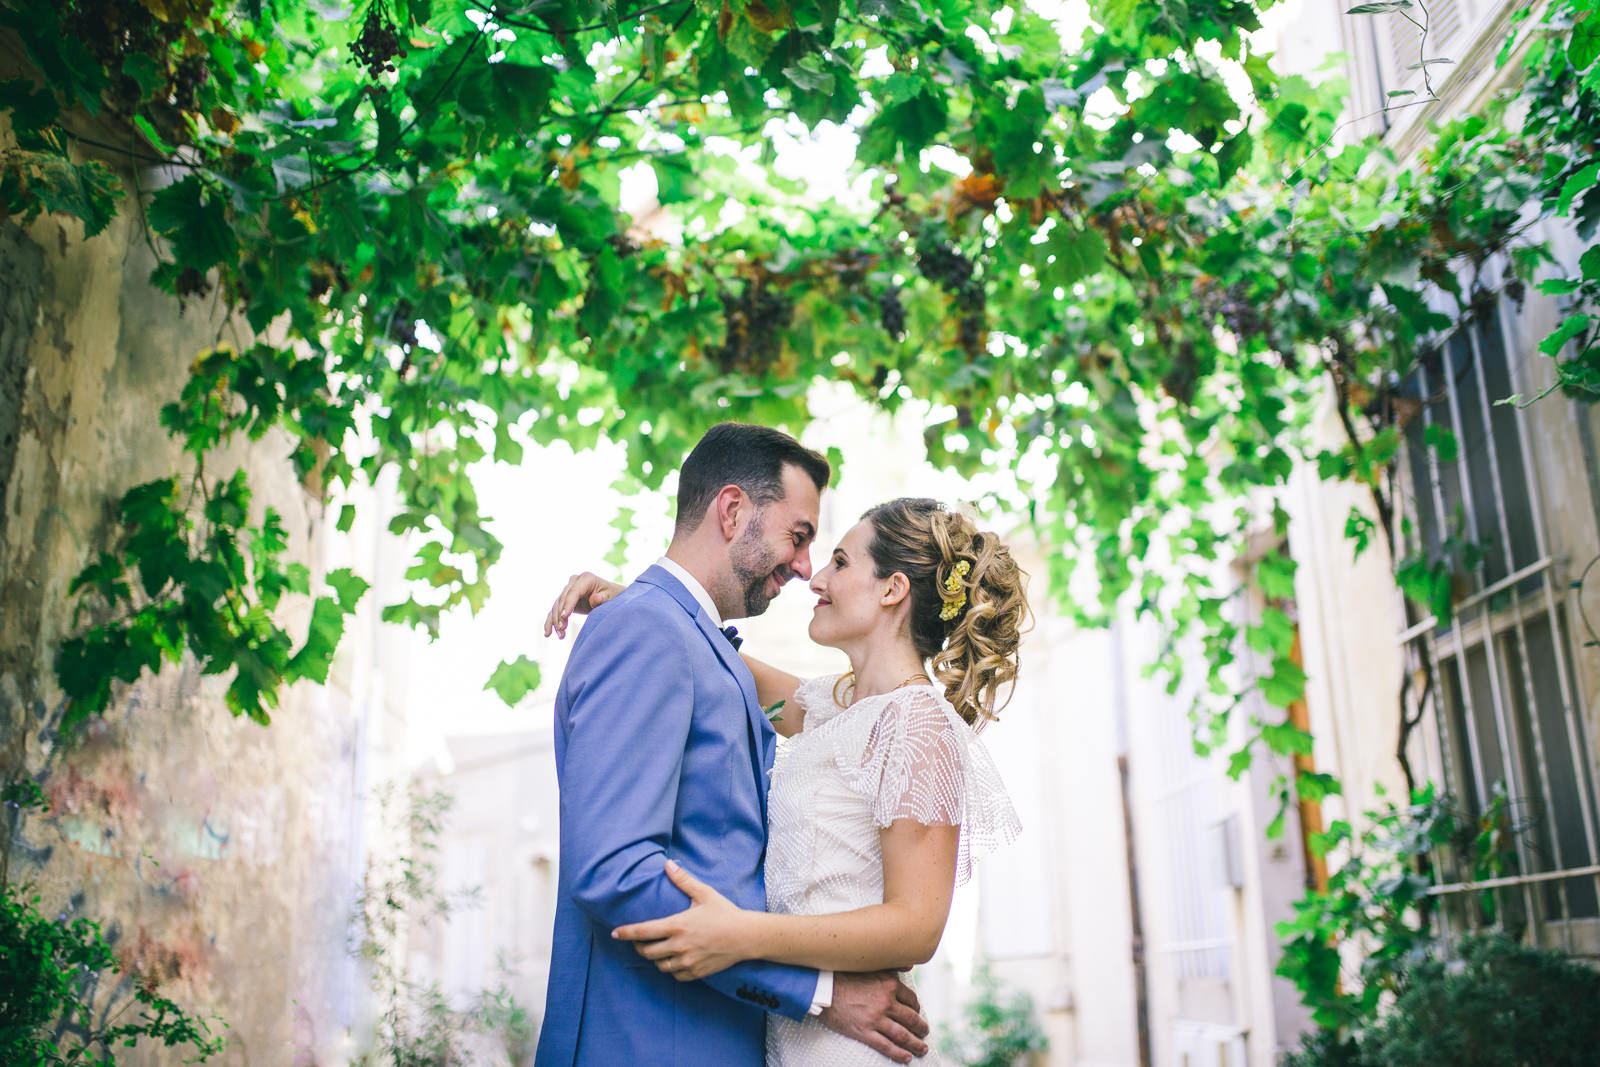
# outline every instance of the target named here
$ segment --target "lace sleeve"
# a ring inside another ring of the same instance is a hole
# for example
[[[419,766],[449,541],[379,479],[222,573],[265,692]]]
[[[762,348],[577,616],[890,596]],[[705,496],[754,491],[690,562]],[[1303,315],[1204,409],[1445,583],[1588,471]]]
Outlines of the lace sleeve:
[[[844,742],[837,754],[850,785],[869,802],[874,823],[882,829],[903,818],[927,825],[960,825],[956,884],[969,880],[974,862],[996,847],[1014,840],[1021,826],[991,757],[968,725],[932,689],[919,687],[889,699],[875,718],[866,717],[864,734],[854,730],[856,744]]]
[[[834,687],[841,675],[836,673],[802,680],[797,687],[793,699],[805,713],[805,724],[811,724],[828,714]]]

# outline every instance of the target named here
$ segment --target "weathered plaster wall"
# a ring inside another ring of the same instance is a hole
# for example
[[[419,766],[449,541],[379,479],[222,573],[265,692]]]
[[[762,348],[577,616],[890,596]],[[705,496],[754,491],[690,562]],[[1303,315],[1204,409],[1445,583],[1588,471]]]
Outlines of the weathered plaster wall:
[[[42,250],[15,227],[0,228],[0,501],[5,500],[17,447],[22,394],[27,364],[27,344],[32,332],[19,326],[34,320],[42,268]],[[0,536],[5,533],[5,512],[0,510]]]
[[[349,950],[348,917],[365,865],[366,794],[399,736],[394,709],[404,684],[377,684],[387,661],[368,598],[326,689],[303,687],[288,694],[269,728],[230,716],[220,699],[227,678],[201,678],[191,664],[122,688],[107,716],[68,736],[58,730],[65,705],[50,668],[54,651],[74,622],[68,584],[87,559],[108,542],[114,501],[128,487],[187,467],[157,421],[161,405],[178,395],[195,354],[230,329],[209,300],[179,305],[146,283],[154,260],[136,221],[125,212],[100,236],[85,242],[75,222],[49,218],[0,230],[0,778],[27,773],[43,783],[52,810],[18,825],[10,877],[36,884],[48,907],[103,920],[125,963],[160,979],[166,992],[194,1011],[226,1020],[231,1047],[216,1061],[227,1065],[349,1063],[371,1032],[366,978]],[[322,545],[322,511],[291,475],[285,441],[268,438],[258,446],[211,460],[214,473],[248,468],[258,510],[269,503],[282,512],[294,555],[313,570],[348,562],[360,539]],[[118,1059],[133,1064],[176,1062],[173,1050],[154,1049]]]

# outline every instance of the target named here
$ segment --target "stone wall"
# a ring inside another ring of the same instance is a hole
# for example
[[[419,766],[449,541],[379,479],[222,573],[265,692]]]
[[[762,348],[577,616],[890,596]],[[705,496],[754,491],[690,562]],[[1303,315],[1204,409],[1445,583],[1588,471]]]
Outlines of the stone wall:
[[[51,670],[56,647],[75,625],[68,585],[86,561],[109,543],[115,500],[131,486],[190,467],[157,422],[160,407],[178,395],[195,354],[219,340],[241,341],[210,299],[180,305],[147,283],[154,260],[137,215],[126,209],[105,232],[86,242],[76,221],[54,217],[0,227],[0,778],[29,775],[43,784],[51,810],[12,824],[11,881],[34,884],[50,910],[100,919],[127,967],[157,978],[165,992],[194,1012],[225,1020],[230,1047],[216,1062],[230,1065],[350,1063],[370,1039],[372,1011],[365,973],[350,951],[350,914],[369,855],[370,791],[403,739],[404,657],[376,625],[376,590],[353,621],[328,686],[291,690],[267,728],[229,714],[221,698],[228,676],[201,677],[191,663],[121,687],[107,715],[69,733],[60,729],[65,702]],[[279,510],[291,535],[290,556],[311,566],[314,590],[325,567],[352,564],[371,581],[380,579],[381,516],[367,514],[348,538],[325,542],[322,506],[294,479],[286,441],[269,437],[257,445],[210,458],[215,475],[246,468],[255,492],[253,519],[269,504]],[[176,1062],[175,1050],[140,1050],[118,1057],[123,1064]],[[301,638],[309,603],[288,605],[290,635]],[[140,175],[146,190],[161,176]]]

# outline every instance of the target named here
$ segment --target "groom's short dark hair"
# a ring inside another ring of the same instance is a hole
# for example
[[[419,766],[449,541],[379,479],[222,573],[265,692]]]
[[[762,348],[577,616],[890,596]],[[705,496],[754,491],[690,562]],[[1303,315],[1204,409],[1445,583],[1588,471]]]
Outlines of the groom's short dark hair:
[[[697,529],[710,502],[723,487],[735,484],[761,508],[783,497],[783,469],[787,464],[801,468],[822,492],[832,477],[828,460],[787,434],[766,426],[727,422],[711,427],[696,445],[680,468],[675,532],[687,533]]]

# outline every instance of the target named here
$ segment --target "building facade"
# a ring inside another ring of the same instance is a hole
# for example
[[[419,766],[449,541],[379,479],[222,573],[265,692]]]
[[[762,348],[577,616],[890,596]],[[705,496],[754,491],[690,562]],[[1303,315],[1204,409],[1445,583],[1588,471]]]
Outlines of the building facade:
[[[1125,726],[1094,760],[1127,768],[1128,876],[1131,882],[1136,1046],[1114,1062],[1180,1067],[1269,1067],[1311,1024],[1291,984],[1273,974],[1280,955],[1274,927],[1343,854],[1321,859],[1308,846],[1308,837],[1340,818],[1355,821],[1384,797],[1404,803],[1408,767],[1417,782],[1433,782],[1463,821],[1496,820],[1505,846],[1488,874],[1463,855],[1447,855],[1433,890],[1444,938],[1495,925],[1525,941],[1581,956],[1600,956],[1600,824],[1595,741],[1600,737],[1600,643],[1590,621],[1600,617],[1600,478],[1595,411],[1552,392],[1555,364],[1537,348],[1565,314],[1551,298],[1510,287],[1436,338],[1403,388],[1417,412],[1405,425],[1395,496],[1402,541],[1393,559],[1380,543],[1356,559],[1344,530],[1352,509],[1376,517],[1365,488],[1322,480],[1310,465],[1294,472],[1284,503],[1291,516],[1286,538],[1264,532],[1249,553],[1285,549],[1298,563],[1293,601],[1277,603],[1297,624],[1296,653],[1309,678],[1304,699],[1287,716],[1316,737],[1305,766],[1338,776],[1344,794],[1289,808],[1281,836],[1269,837],[1271,782],[1294,769],[1289,759],[1262,757],[1235,782],[1220,760],[1194,754],[1186,693],[1169,695],[1138,676],[1156,650],[1154,634],[1127,620],[1108,636],[1074,635],[1065,647],[1086,674],[1111,663],[1117,679],[1101,711]],[[1432,123],[1479,109],[1518,75],[1520,56],[1496,63],[1518,4],[1493,0],[1442,0],[1427,5],[1428,39],[1401,14],[1349,15],[1339,5],[1285,4],[1269,26],[1286,69],[1315,70],[1329,53],[1342,53],[1350,90],[1348,137],[1379,133],[1402,159],[1426,143]],[[1457,567],[1454,616],[1444,622],[1408,604],[1396,588],[1395,568],[1412,556],[1438,557],[1465,542],[1482,547]],[[1573,276],[1583,245],[1572,230],[1547,226],[1529,235],[1549,242],[1558,261],[1551,274]],[[1330,397],[1312,421],[1313,449],[1342,447],[1345,438]],[[1074,917],[1109,906],[1110,893],[1094,897],[1081,877],[1065,905]],[[1066,855],[1084,854],[1103,827],[1072,829]],[[1095,792],[1070,783],[1068,805],[1094,808]],[[1449,434],[1459,446],[1449,461],[1424,444]],[[1506,277],[1505,263],[1488,263],[1480,277]],[[1357,946],[1351,946],[1348,981],[1359,981]],[[1260,593],[1251,590],[1242,612],[1260,611]],[[1241,579],[1251,572],[1249,555],[1235,562]],[[1423,67],[1423,56],[1454,60]]]
[[[1390,587],[1387,717],[1418,720],[1405,752],[1417,777],[1437,783],[1464,816],[1481,820],[1502,809],[1510,843],[1493,872],[1499,924],[1534,943],[1588,956],[1600,954],[1600,857],[1594,745],[1600,725],[1600,651],[1589,623],[1600,601],[1593,564],[1600,556],[1600,466],[1595,455],[1595,410],[1553,391],[1555,364],[1538,347],[1564,316],[1554,299],[1507,284],[1432,344],[1402,387],[1418,412],[1405,426],[1396,499],[1405,558],[1449,556],[1454,544],[1479,546],[1456,565],[1454,616],[1446,621],[1401,604]],[[1521,52],[1495,64],[1520,5],[1489,0],[1448,0],[1428,7],[1427,53],[1456,60],[1423,86],[1417,56],[1424,43],[1415,26],[1395,16],[1341,16],[1355,114],[1404,155],[1428,137],[1429,123],[1481,109],[1491,96],[1515,87]],[[1306,614],[1327,621],[1358,595],[1379,604],[1381,573],[1346,581],[1332,524],[1343,521],[1333,491],[1306,478],[1299,485],[1297,514],[1308,545],[1316,545],[1297,593]],[[1359,690],[1340,691],[1326,679],[1352,662],[1353,636],[1329,631],[1320,637],[1324,682],[1309,697],[1320,737],[1341,738],[1346,750],[1326,753],[1342,767],[1375,762],[1357,739]],[[1483,925],[1487,916],[1472,900],[1470,864],[1460,859],[1436,888],[1446,935]],[[1583,244],[1569,225],[1546,222],[1530,236],[1547,241],[1556,256],[1549,275],[1575,275]],[[1436,102],[1394,114],[1367,114],[1396,87],[1438,96]],[[1452,459],[1424,446],[1425,441],[1451,437],[1458,443]],[[1478,277],[1511,279],[1505,262],[1489,262]],[[1391,765],[1397,732],[1387,729]],[[1372,794],[1348,788],[1350,799]]]

